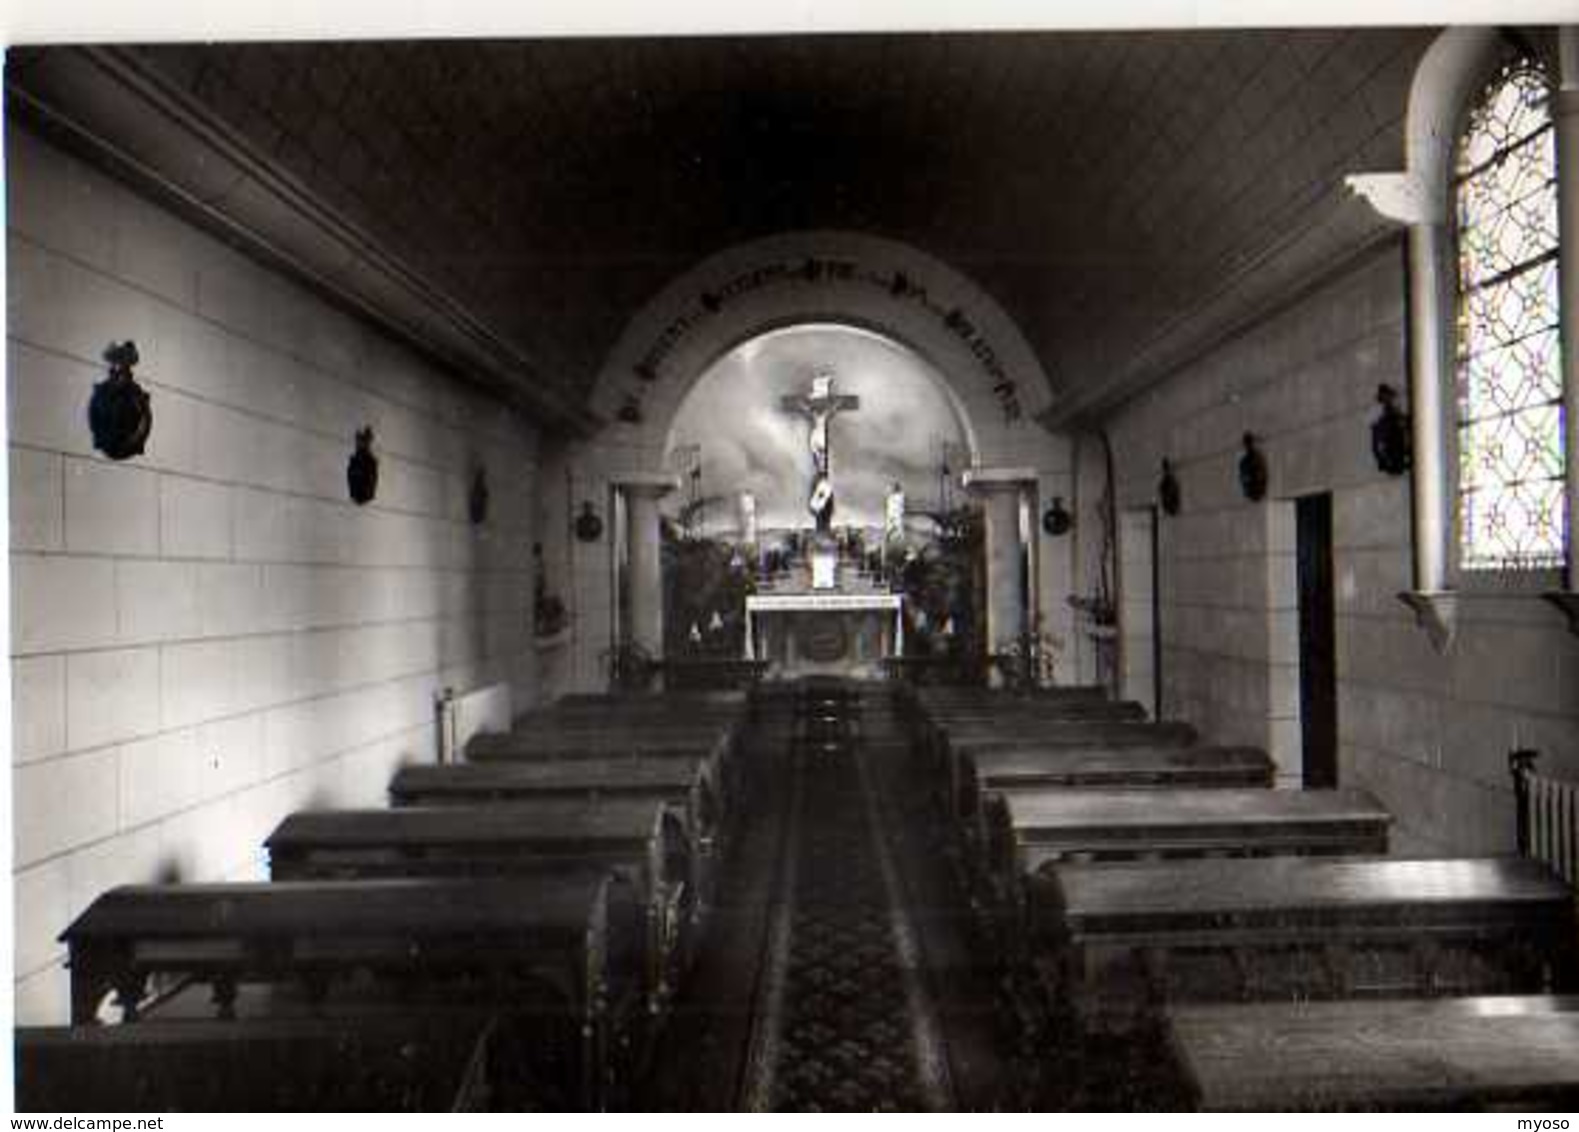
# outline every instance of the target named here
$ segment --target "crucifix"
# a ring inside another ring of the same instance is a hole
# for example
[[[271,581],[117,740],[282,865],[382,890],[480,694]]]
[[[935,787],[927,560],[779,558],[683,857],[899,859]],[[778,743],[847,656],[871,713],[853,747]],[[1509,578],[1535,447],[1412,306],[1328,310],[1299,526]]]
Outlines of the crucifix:
[[[814,374],[810,393],[786,396],[780,400],[783,410],[806,417],[811,423],[809,444],[814,466],[812,488],[807,507],[816,518],[816,529],[819,534],[829,534],[833,509],[833,490],[831,482],[829,452],[829,423],[839,412],[859,409],[859,397],[834,393],[832,373],[825,370]]]

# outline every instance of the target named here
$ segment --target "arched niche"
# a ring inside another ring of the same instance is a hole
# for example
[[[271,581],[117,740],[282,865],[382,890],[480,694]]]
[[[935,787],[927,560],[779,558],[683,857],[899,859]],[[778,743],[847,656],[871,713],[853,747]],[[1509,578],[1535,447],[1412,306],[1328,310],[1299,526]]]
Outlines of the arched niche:
[[[664,512],[673,515],[695,503],[702,508],[692,519],[700,529],[739,526],[738,491],[752,494],[763,529],[785,529],[813,521],[804,508],[811,477],[808,421],[781,408],[784,398],[804,394],[813,375],[824,371],[833,377],[837,394],[854,396],[860,407],[851,414],[840,413],[832,429],[831,460],[837,487],[837,521],[870,529],[884,525],[883,512],[891,486],[900,482],[912,507],[935,508],[958,498],[957,473],[969,467],[977,446],[954,388],[921,356],[895,340],[847,322],[815,322],[782,327],[746,340],[717,359],[692,386],[670,419],[664,464],[681,474],[681,489],[665,502]],[[952,490],[943,483],[944,467],[950,468]]]
[[[916,352],[942,376],[964,422],[977,468],[1007,468],[1029,475],[1044,498],[1072,491],[1068,441],[1036,423],[1053,402],[1053,386],[1021,332],[994,299],[954,267],[901,242],[851,232],[809,231],[774,236],[732,247],[698,263],[662,289],[633,317],[600,368],[588,407],[607,423],[592,438],[555,448],[546,462],[541,501],[548,558],[563,565],[572,621],[570,650],[545,658],[546,694],[600,687],[605,678],[603,657],[615,642],[630,639],[630,611],[621,609],[620,591],[632,592],[631,579],[620,573],[630,551],[615,538],[625,520],[615,514],[623,485],[638,484],[642,494],[672,476],[663,461],[673,419],[693,387],[715,361],[737,346],[772,330],[808,323],[838,323],[871,331]],[[1034,587],[1053,631],[1067,631],[1063,595],[1069,591],[1068,539],[1035,552]],[[568,536],[564,519],[586,500],[609,513],[610,534],[598,542],[582,543]]]
[[[610,422],[593,442],[611,458],[610,469],[658,468],[672,420],[695,382],[719,358],[742,343],[776,329],[806,323],[844,323],[890,338],[919,354],[945,378],[965,422],[978,461],[984,464],[1023,459],[1027,444],[1045,443],[1047,435],[1034,421],[1051,403],[1052,389],[1045,373],[1020,331],[990,296],[950,266],[905,244],[860,234],[828,231],[786,234],[740,245],[709,258],[668,285],[634,317],[601,368],[591,400],[591,410]]]

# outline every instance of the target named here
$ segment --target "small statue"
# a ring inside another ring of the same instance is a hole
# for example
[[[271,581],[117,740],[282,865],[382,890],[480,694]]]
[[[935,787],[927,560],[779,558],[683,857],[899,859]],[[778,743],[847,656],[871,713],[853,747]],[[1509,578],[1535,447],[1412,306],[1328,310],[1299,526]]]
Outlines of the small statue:
[[[95,386],[89,405],[89,422],[95,447],[111,459],[119,461],[143,454],[152,426],[151,397],[136,381],[131,370],[140,360],[135,342],[128,340],[108,347],[103,356],[110,366],[109,376]]]
[[[374,437],[372,427],[365,427],[356,433],[356,449],[347,462],[347,481],[350,498],[359,506],[372,501],[376,495],[379,473],[377,456],[371,451]]]
[[[1163,512],[1171,517],[1179,513],[1182,503],[1182,490],[1170,460],[1165,457],[1162,461],[1162,474],[1158,486],[1158,497]]]
[[[1397,391],[1390,385],[1380,384],[1377,391],[1376,400],[1382,407],[1380,416],[1371,424],[1371,444],[1373,457],[1379,470],[1386,474],[1395,476],[1407,473],[1412,465],[1412,445],[1410,415],[1399,407]]]
[[[1243,494],[1249,501],[1259,501],[1265,497],[1268,485],[1268,466],[1264,455],[1258,447],[1254,433],[1246,432],[1243,436],[1244,451],[1238,464],[1238,474]]]

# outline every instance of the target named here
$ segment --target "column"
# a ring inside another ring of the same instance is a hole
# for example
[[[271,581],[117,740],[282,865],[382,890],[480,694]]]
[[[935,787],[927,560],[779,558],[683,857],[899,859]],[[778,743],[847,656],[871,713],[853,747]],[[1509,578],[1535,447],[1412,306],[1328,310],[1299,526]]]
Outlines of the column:
[[[1453,503],[1448,494],[1449,439],[1453,428],[1447,391],[1450,386],[1451,275],[1448,270],[1445,179],[1447,166],[1411,153],[1411,172],[1352,174],[1345,181],[1382,217],[1408,225],[1409,285],[1409,404],[1412,427],[1412,588],[1396,595],[1412,612],[1438,652],[1448,652],[1456,635],[1458,608],[1457,592],[1450,588],[1449,560]]]
[[[659,499],[678,487],[677,477],[668,473],[626,473],[613,481],[625,500],[627,564],[627,617],[622,636],[624,642],[638,646],[653,660],[661,660],[663,653],[663,603]]]
[[[1036,483],[1036,472],[1031,468],[970,469],[961,476],[964,488],[983,502],[985,517],[984,548],[986,568],[986,639],[988,654],[1011,652],[1028,628],[1022,570],[1026,552],[1020,533],[1020,507],[1023,490]]]
[[[1445,391],[1450,387],[1448,352],[1443,328],[1452,324],[1443,312],[1450,310],[1443,270],[1446,229],[1440,221],[1432,220],[1413,224],[1408,233],[1410,264],[1410,352],[1412,367],[1409,397],[1413,438],[1412,505],[1414,548],[1413,590],[1422,594],[1436,594],[1448,589],[1448,552],[1453,524],[1447,492],[1447,439],[1453,428]]]

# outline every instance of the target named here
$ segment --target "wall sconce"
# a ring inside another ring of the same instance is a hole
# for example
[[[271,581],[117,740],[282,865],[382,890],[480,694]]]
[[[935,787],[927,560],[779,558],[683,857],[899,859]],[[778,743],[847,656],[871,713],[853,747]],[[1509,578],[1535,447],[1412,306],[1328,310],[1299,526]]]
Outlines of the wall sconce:
[[[143,453],[152,428],[151,397],[136,381],[131,370],[140,361],[135,342],[128,340],[121,343],[112,343],[103,354],[110,367],[109,376],[95,385],[89,404],[89,422],[95,448],[113,460],[120,461]]]
[[[1169,459],[1165,458],[1162,461],[1162,472],[1157,489],[1159,502],[1164,513],[1170,516],[1176,516],[1182,507],[1182,493],[1180,484]]]
[[[1258,447],[1254,433],[1246,432],[1243,436],[1244,451],[1238,463],[1238,476],[1242,492],[1247,499],[1253,502],[1262,500],[1266,495],[1268,483],[1268,468],[1266,458]]]
[[[578,540],[587,543],[595,542],[600,538],[603,531],[603,521],[595,511],[591,502],[587,501],[582,503],[582,509],[574,524],[574,531]]]
[[[1408,472],[1412,464],[1412,447],[1411,424],[1409,415],[1398,406],[1398,391],[1388,384],[1380,384],[1375,398],[1381,406],[1381,413],[1371,424],[1371,448],[1378,470],[1386,474],[1396,476]]]
[[[376,496],[379,474],[378,461],[372,450],[374,435],[371,427],[364,427],[356,433],[355,441],[356,447],[347,464],[347,481],[350,498],[359,506],[372,501]]]
[[[1042,528],[1049,537],[1059,537],[1067,533],[1073,527],[1074,518],[1065,506],[1061,496],[1055,496],[1042,517]]]
[[[472,525],[480,525],[486,521],[489,505],[489,491],[486,480],[486,467],[479,465],[475,470],[468,498],[468,513]]]

